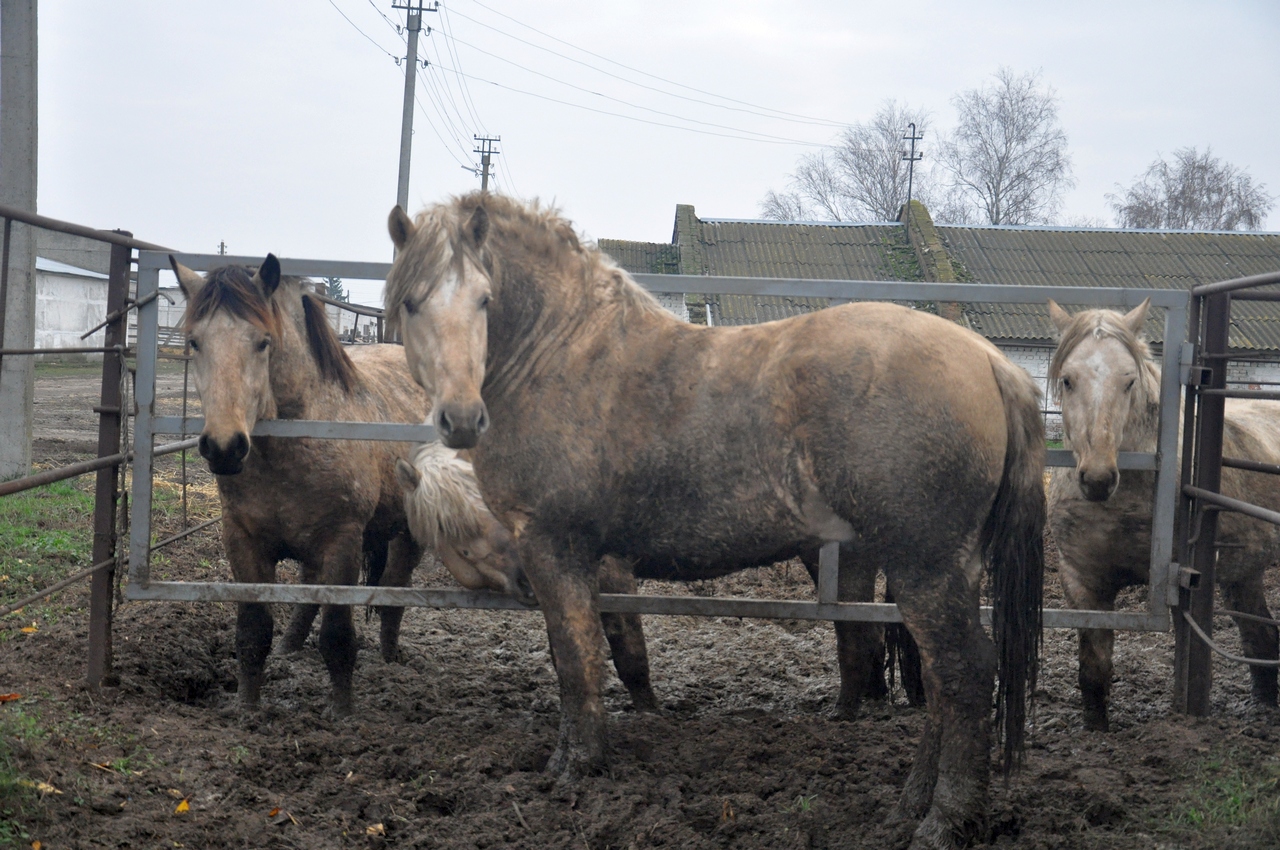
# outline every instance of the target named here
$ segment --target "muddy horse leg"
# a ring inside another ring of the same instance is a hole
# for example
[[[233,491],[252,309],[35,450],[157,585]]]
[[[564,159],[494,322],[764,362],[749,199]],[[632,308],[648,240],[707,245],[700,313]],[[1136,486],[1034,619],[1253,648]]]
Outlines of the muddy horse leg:
[[[630,694],[635,711],[656,712],[660,705],[650,683],[650,670],[641,617],[633,614],[601,613],[602,626],[610,647],[614,666],[620,679]],[[600,563],[598,582],[600,591],[606,593],[633,594],[637,591],[634,573],[624,561],[607,555]]]
[[[266,662],[271,650],[274,625],[270,607],[262,603],[237,603],[236,648],[238,663],[238,702],[243,709],[255,709],[259,706]],[[227,521],[224,527],[224,546],[235,582],[248,583],[274,583],[276,560],[273,553],[265,552],[254,544],[235,522]]]
[[[549,773],[566,778],[598,772],[605,766],[606,715],[602,700],[605,638],[598,606],[598,588],[593,561],[576,553],[589,549],[585,545],[565,547],[532,531],[526,531],[519,544],[525,571],[536,595],[545,618],[551,650],[560,686],[561,720],[558,742],[546,768]]]
[[[356,639],[351,606],[323,605],[318,639],[320,652],[330,676],[331,690],[327,712],[337,718],[347,717],[352,712],[352,684],[356,658]],[[322,584],[339,585],[354,585],[358,583],[362,558],[362,528],[352,525],[337,530],[325,550],[319,577]]]
[[[386,566],[378,585],[382,587],[408,587],[414,570],[421,558],[422,550],[406,532],[393,538],[388,543]],[[402,661],[398,641],[404,608],[397,606],[380,606],[378,610],[380,617],[380,649],[382,657],[388,663]]]
[[[309,635],[315,619],[319,612],[319,604],[298,603],[293,606],[293,613],[288,627],[281,641],[280,648],[281,653],[294,653],[302,650]],[[301,584],[314,584],[317,572],[314,568],[308,568],[304,563],[300,570]]]
[[[1084,728],[1106,732],[1109,728],[1108,705],[1113,676],[1114,631],[1105,629],[1078,629],[1079,685],[1082,698]],[[1063,559],[1060,563],[1060,572],[1066,604],[1070,609],[1113,611],[1118,589],[1110,585],[1100,587]]]
[[[1239,582],[1220,585],[1224,600],[1227,609],[1271,620],[1271,614],[1266,604],[1262,571]],[[1243,652],[1245,657],[1274,660],[1280,657],[1276,625],[1242,618],[1234,618],[1240,633]],[[1273,707],[1277,706],[1277,669],[1273,667],[1260,667],[1250,665],[1252,699],[1259,705]]]
[[[885,648],[883,628],[877,623],[839,621],[834,624],[840,680],[840,691],[833,714],[840,719],[857,718],[863,699],[882,700],[889,696],[885,681]],[[855,560],[851,547],[842,544],[840,550],[837,599],[842,602],[873,602],[877,569]],[[818,581],[818,552],[811,550],[800,557],[816,588]]]
[[[918,571],[895,582],[890,575],[905,624],[919,646],[927,705],[927,719],[916,757],[895,814],[904,821],[921,818],[912,838],[912,850],[960,847],[975,834],[987,811],[991,730],[990,713],[996,667],[995,647],[980,626],[976,596],[959,569],[949,564],[950,569],[935,567]]]

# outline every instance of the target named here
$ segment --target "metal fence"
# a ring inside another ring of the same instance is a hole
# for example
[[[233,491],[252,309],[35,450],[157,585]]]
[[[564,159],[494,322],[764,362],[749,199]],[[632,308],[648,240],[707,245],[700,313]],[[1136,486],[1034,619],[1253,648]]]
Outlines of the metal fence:
[[[634,278],[653,292],[821,297],[836,303],[858,300],[1043,303],[1051,298],[1062,304],[1133,308],[1147,298],[1166,311],[1163,341],[1160,428],[1157,452],[1120,453],[1120,468],[1154,470],[1156,477],[1148,603],[1144,612],[1053,609],[1044,611],[1045,627],[1168,630],[1170,605],[1177,603],[1177,583],[1171,574],[1174,523],[1179,489],[1177,453],[1179,388],[1190,365],[1190,348],[1185,345],[1189,294],[1171,290],[778,279],[640,274]],[[399,588],[152,581],[149,564],[152,487],[151,449],[156,435],[198,435],[203,425],[201,419],[156,415],[154,386],[159,309],[150,295],[158,290],[160,272],[169,268],[168,253],[141,251],[138,260],[138,334],[134,477],[127,599],[171,601],[244,601],[454,608],[524,609],[516,600],[496,593],[442,588]],[[817,601],[616,594],[601,594],[602,612],[886,622],[900,621],[895,604],[837,601],[838,544],[829,544],[821,549]],[[436,435],[429,425],[285,420],[259,421],[253,436],[406,441],[431,441]],[[390,264],[294,259],[281,259],[283,274],[375,280],[385,278]],[[175,254],[185,266],[201,271],[230,263],[257,264],[261,258],[198,254]],[[1050,466],[1074,466],[1070,451],[1050,450]]]
[[[1231,355],[1228,344],[1232,301],[1280,301],[1280,290],[1256,291],[1257,287],[1280,283],[1280,271],[1198,286],[1191,289],[1189,335],[1194,345],[1187,378],[1182,455],[1182,481],[1177,522],[1177,540],[1186,568],[1177,568],[1178,583],[1172,589],[1176,595],[1174,708],[1192,715],[1208,715],[1212,676],[1212,652],[1234,661],[1259,666],[1280,666],[1276,660],[1243,658],[1222,651],[1212,640],[1218,515],[1223,510],[1235,512],[1280,526],[1280,512],[1221,495],[1221,468],[1230,467],[1280,475],[1280,466],[1239,458],[1222,457],[1226,398],[1280,400],[1280,391],[1273,389],[1240,389],[1227,386],[1227,363],[1251,358]],[[1232,611],[1227,614],[1277,625],[1277,621]]]

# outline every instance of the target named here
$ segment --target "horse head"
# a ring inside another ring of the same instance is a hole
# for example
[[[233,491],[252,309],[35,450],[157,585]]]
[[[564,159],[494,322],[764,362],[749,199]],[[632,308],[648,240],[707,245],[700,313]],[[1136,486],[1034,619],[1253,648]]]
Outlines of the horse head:
[[[1107,310],[1086,310],[1072,316],[1050,299],[1048,312],[1061,338],[1049,370],[1054,393],[1060,402],[1066,446],[1072,450],[1077,464],[1077,480],[1083,495],[1090,501],[1101,502],[1111,498],[1119,484],[1118,451],[1138,448],[1134,441],[1144,437],[1137,425],[1149,419],[1158,391],[1153,364],[1141,332],[1150,303],[1149,299],[1125,314]]]
[[[489,415],[481,396],[487,352],[488,310],[493,286],[481,255],[489,232],[489,215],[481,203],[465,219],[439,207],[423,212],[416,223],[397,205],[390,214],[388,228],[398,254],[387,280],[386,310],[391,323],[401,329],[407,361],[414,378],[434,399],[431,417],[443,443],[454,449],[473,448],[489,426]]]
[[[250,435],[257,421],[277,414],[270,376],[271,348],[281,340],[282,320],[271,299],[280,283],[280,264],[275,256],[269,254],[257,270],[240,266],[224,266],[202,276],[169,257],[187,302],[183,324],[192,352],[193,376],[206,421],[197,446],[214,474],[233,475],[241,472],[250,449]]]
[[[398,458],[396,465],[396,477],[405,495],[405,507],[411,534],[420,545],[434,550],[455,580],[468,589],[492,589],[513,595],[526,604],[536,604],[511,534],[488,509],[480,495],[470,463],[438,444],[424,444],[414,453],[413,464]]]

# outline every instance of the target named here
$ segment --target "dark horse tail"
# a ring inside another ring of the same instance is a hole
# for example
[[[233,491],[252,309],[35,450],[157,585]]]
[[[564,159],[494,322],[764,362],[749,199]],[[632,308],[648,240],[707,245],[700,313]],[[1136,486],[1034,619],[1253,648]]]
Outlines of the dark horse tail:
[[[1036,686],[1041,645],[1044,552],[1042,536],[1047,513],[1044,487],[1045,437],[1038,390],[1027,373],[995,352],[990,357],[993,372],[1003,398],[1008,438],[1002,479],[983,530],[982,540],[985,559],[990,569],[993,604],[992,630],[998,655],[997,730],[1003,745],[1003,767],[1006,778],[1022,762],[1028,701]]]

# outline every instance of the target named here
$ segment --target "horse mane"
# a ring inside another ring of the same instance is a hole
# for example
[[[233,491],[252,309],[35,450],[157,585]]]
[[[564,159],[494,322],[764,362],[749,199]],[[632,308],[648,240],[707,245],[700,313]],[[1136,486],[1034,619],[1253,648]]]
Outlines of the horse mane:
[[[310,294],[303,293],[302,300],[308,346],[317,364],[323,379],[339,383],[348,395],[362,385],[360,375],[329,324],[323,303]]]
[[[400,312],[391,308],[412,294],[427,295],[456,257],[455,246],[467,245],[462,231],[477,208],[483,207],[490,220],[490,233],[476,258],[499,284],[506,265],[557,267],[574,273],[563,278],[580,281],[586,290],[581,294],[598,303],[616,303],[623,308],[667,315],[658,301],[591,241],[580,240],[571,223],[554,207],[543,207],[538,200],[526,202],[480,190],[423,209],[415,219],[415,237],[398,258],[393,275],[388,278],[385,298],[389,319]],[[428,280],[428,290],[419,292],[415,287]],[[491,250],[493,244],[503,245],[503,251]]]
[[[405,508],[411,535],[419,544],[436,551],[445,543],[462,544],[480,537],[483,532],[483,511],[487,511],[470,463],[438,441],[419,445],[412,454],[411,463],[420,473],[417,487],[405,497]]]
[[[278,338],[281,330],[281,318],[278,310],[253,283],[255,268],[229,264],[212,270],[207,274],[205,285],[200,288],[188,304],[182,322],[182,330],[188,334],[196,322],[220,310],[224,310],[241,319]]]
[[[1058,346],[1051,361],[1048,374],[1051,384],[1052,399],[1056,402],[1061,400],[1063,385],[1061,370],[1067,359],[1084,340],[1091,337],[1116,339],[1126,347],[1138,366],[1141,378],[1140,382],[1149,404],[1159,397],[1158,369],[1152,358],[1148,342],[1141,336],[1133,332],[1124,321],[1123,315],[1114,311],[1102,309],[1084,310],[1073,317],[1071,323],[1062,333]]]

